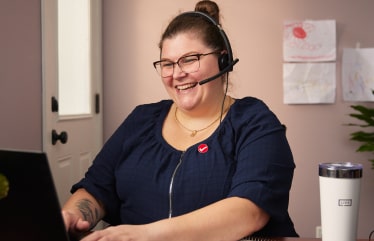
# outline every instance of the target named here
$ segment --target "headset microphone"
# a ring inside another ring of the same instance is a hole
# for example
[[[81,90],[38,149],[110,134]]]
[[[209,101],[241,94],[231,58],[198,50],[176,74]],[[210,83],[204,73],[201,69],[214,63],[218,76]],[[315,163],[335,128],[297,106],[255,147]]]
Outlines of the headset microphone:
[[[230,63],[223,69],[218,72],[220,73],[217,73],[217,74],[213,76],[198,82],[200,86],[201,85],[205,84],[215,79],[232,70],[232,68],[239,60],[240,59],[236,59],[234,60]]]

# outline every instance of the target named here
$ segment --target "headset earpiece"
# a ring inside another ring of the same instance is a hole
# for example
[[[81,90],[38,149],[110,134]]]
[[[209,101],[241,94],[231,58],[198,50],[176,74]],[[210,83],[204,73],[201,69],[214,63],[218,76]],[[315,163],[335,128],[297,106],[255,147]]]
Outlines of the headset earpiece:
[[[218,59],[219,71],[220,69],[220,71],[224,69],[230,64],[229,62],[229,58],[227,53],[224,53],[220,55]]]

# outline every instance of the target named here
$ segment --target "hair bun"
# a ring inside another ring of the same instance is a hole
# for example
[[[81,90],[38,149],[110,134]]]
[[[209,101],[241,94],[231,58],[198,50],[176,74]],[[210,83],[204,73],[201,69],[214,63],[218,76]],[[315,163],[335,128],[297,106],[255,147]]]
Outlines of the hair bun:
[[[208,15],[213,18],[216,22],[218,24],[220,24],[220,19],[219,9],[218,5],[214,2],[209,0],[203,0],[196,3],[195,7],[195,11],[204,13]]]

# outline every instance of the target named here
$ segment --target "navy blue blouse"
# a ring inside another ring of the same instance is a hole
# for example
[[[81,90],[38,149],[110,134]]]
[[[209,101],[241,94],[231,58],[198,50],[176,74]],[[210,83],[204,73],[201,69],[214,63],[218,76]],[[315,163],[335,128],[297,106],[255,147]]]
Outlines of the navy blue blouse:
[[[102,202],[106,211],[105,220],[113,225],[122,224],[143,224],[187,213],[228,197],[240,197],[249,199],[268,213],[271,218],[267,225],[256,234],[263,236],[297,236],[288,213],[289,193],[295,167],[292,154],[285,133],[285,129],[276,117],[262,101],[251,97],[247,97],[235,101],[219,127],[209,138],[190,147],[185,151],[177,150],[168,144],[162,137],[162,124],[172,104],[171,100],[137,106],[105,144],[82,180],[73,186],[72,193],[79,188],[84,188],[96,198]]]

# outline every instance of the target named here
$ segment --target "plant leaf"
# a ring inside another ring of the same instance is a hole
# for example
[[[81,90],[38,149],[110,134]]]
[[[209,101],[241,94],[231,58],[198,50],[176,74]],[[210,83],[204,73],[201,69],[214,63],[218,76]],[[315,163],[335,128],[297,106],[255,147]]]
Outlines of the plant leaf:
[[[356,131],[358,132],[351,133],[351,140],[354,140],[362,142],[374,142],[374,133],[361,131]]]
[[[366,143],[362,145],[355,151],[360,152],[374,152],[374,143]]]
[[[374,109],[372,108],[366,107],[362,105],[351,105],[351,109],[352,108],[358,112],[359,113],[354,113],[348,114],[352,117],[364,122],[364,124],[349,123],[348,126],[358,126],[363,128],[370,127],[374,127]],[[370,152],[374,153],[374,132],[357,131],[352,133],[351,134],[351,140],[357,141],[363,143],[362,145],[358,147],[356,151],[359,152]],[[374,159],[373,159],[368,160],[372,163],[372,169],[374,169]],[[373,93],[374,95],[374,91],[373,89]]]
[[[360,105],[351,105],[351,109],[352,108],[359,112],[360,113],[353,113],[349,114],[350,116],[363,121],[367,123],[369,127],[370,126],[374,126],[374,109],[370,108]]]

